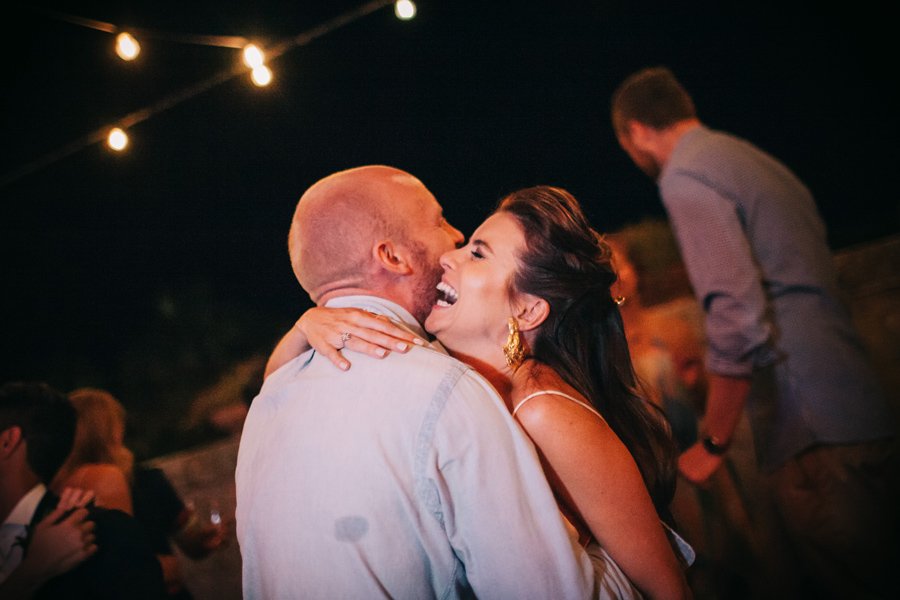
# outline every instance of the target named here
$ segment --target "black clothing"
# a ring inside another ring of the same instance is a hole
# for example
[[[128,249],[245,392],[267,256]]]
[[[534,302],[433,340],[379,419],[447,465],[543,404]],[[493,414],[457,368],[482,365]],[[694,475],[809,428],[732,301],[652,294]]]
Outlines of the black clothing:
[[[71,570],[48,581],[35,594],[34,599],[110,600],[114,599],[157,600],[165,598],[165,589],[160,565],[153,552],[140,525],[123,511],[89,507],[89,518],[96,523],[94,532],[98,549],[95,554]],[[48,514],[54,510],[60,499],[48,491],[39,504],[32,520],[30,530]]]

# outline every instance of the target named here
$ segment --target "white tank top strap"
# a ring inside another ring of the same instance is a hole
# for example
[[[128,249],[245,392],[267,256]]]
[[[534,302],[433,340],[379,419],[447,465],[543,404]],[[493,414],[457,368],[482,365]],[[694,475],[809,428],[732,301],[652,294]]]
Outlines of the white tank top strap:
[[[542,395],[551,395],[563,397],[575,403],[596,415],[599,418],[605,422],[605,418],[593,407],[582,401],[566,393],[556,390],[541,390],[530,394],[517,403],[512,412],[512,415],[515,416],[518,410],[528,401],[535,397]]]

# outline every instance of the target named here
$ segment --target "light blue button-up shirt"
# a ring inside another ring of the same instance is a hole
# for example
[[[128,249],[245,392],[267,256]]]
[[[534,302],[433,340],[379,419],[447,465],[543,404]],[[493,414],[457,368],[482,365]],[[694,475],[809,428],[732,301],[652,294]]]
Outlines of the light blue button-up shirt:
[[[381,360],[353,353],[351,370],[343,373],[315,351],[304,353],[269,376],[251,406],[242,435],[237,464],[237,533],[243,560],[244,598],[498,598],[586,598],[592,594],[593,574],[590,561],[567,532],[532,445],[487,381],[467,366],[434,348],[414,347],[408,354],[393,353]],[[329,306],[354,306],[388,316],[423,338],[426,334],[407,311],[392,302],[369,296],[348,296],[330,301]]]
[[[695,293],[705,312],[709,370],[725,376],[753,376],[749,409],[762,465],[773,468],[807,448],[820,443],[852,443],[882,438],[893,434],[893,418],[864,355],[863,347],[837,294],[833,259],[827,244],[825,228],[809,190],[786,166],[744,140],[700,126],[680,138],[658,180],[660,193],[676,235]]]

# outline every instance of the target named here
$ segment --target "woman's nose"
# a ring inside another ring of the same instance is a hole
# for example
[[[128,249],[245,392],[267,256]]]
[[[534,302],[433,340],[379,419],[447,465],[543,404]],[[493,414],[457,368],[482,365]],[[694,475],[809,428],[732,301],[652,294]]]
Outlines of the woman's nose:
[[[450,270],[454,268],[456,263],[455,255],[460,251],[460,247],[455,250],[449,251],[442,254],[439,260],[440,266],[446,270]]]

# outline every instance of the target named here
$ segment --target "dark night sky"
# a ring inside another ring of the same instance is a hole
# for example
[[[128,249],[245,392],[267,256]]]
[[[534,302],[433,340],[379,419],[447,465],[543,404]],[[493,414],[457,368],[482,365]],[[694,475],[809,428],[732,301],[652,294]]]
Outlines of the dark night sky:
[[[259,90],[240,77],[188,100],[134,127],[129,152],[115,156],[102,145],[92,145],[0,188],[3,300],[2,379],[39,378],[67,386],[103,372],[183,292],[201,285],[216,304],[259,315],[259,339],[274,343],[280,326],[290,323],[306,303],[289,270],[284,240],[295,201],[307,186],[332,171],[368,163],[392,164],[416,174],[434,191],[451,222],[469,234],[500,195],[519,187],[543,183],[567,187],[583,202],[597,229],[608,230],[663,212],[654,188],[618,148],[608,122],[609,95],[620,80],[639,67],[667,63],[693,94],[703,121],[743,136],[780,157],[808,183],[818,200],[835,250],[900,232],[900,212],[893,182],[897,162],[897,95],[884,62],[895,53],[887,10],[858,3],[805,11],[748,3],[732,9],[714,3],[421,1],[417,19],[401,23],[385,8],[274,61],[274,85]],[[232,65],[237,51],[146,39],[140,60],[127,64],[112,56],[112,36],[20,9],[2,23],[4,59],[1,177],[100,127]],[[242,35],[272,40],[294,35],[337,15],[356,2],[118,2],[49,3],[44,6],[87,18],[175,33]]]

